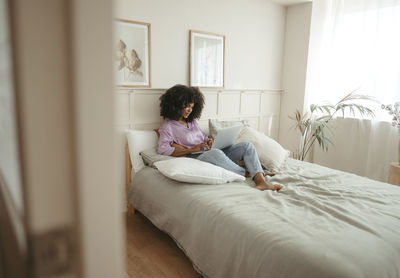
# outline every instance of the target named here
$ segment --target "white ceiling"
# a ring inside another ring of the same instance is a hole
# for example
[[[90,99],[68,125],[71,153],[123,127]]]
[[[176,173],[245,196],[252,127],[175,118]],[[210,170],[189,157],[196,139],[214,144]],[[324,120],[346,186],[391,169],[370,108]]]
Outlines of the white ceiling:
[[[274,2],[281,5],[287,6],[297,4],[309,2],[312,2],[312,0],[270,0],[268,1]]]

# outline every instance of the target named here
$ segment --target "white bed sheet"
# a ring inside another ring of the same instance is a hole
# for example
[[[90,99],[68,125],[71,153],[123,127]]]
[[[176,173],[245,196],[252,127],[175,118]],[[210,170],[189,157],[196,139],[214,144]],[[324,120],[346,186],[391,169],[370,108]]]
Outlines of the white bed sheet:
[[[159,228],[171,235],[192,261],[197,269],[205,276],[214,278],[289,277],[400,277],[400,187],[370,180],[351,174],[296,160],[289,159],[281,172],[269,180],[285,185],[281,192],[261,191],[254,189],[251,181],[212,185],[186,184],[173,181],[163,176],[155,169],[146,167],[135,175],[130,198],[130,202]]]

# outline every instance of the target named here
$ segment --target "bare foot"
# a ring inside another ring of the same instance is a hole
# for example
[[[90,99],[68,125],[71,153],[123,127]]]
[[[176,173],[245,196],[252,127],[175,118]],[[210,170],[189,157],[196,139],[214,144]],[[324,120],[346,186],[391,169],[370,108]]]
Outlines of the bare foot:
[[[281,185],[277,184],[269,184],[266,182],[262,173],[258,173],[254,176],[253,180],[255,181],[256,185],[255,187],[260,190],[262,191],[264,190],[268,190],[279,191],[282,187]]]
[[[255,186],[257,189],[262,191],[266,190],[279,191],[282,187],[281,185],[277,184],[269,184],[265,183],[263,184],[259,184]]]

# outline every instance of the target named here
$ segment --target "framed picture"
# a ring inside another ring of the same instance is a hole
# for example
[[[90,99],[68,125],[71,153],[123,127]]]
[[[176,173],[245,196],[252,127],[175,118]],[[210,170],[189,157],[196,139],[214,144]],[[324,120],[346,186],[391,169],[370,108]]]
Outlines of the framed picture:
[[[150,41],[151,33],[151,27],[149,23],[145,23],[118,19],[115,23],[115,28],[114,33],[115,39],[115,57],[113,67],[114,65],[115,82],[117,86],[128,87],[151,87],[151,45]]]
[[[217,34],[200,31],[190,30],[190,86],[193,86],[209,88],[223,88],[224,84],[225,40],[225,36]]]

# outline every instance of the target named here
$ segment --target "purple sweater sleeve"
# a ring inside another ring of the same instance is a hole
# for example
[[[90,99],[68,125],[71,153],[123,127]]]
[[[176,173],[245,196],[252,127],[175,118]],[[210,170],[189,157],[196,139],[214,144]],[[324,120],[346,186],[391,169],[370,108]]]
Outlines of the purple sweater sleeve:
[[[170,145],[174,142],[174,141],[170,126],[166,124],[163,124],[159,129],[160,137],[158,141],[158,153],[162,155],[170,155],[174,152],[175,148]]]

